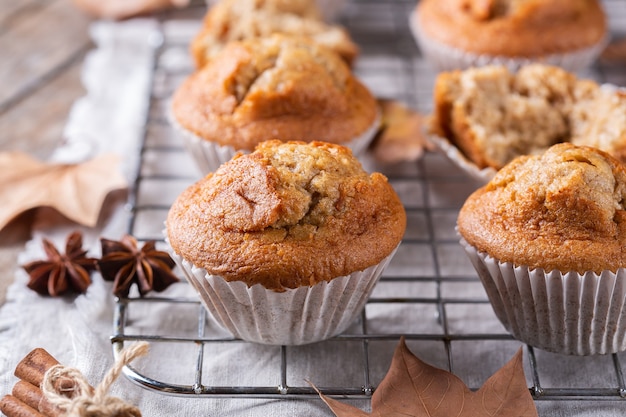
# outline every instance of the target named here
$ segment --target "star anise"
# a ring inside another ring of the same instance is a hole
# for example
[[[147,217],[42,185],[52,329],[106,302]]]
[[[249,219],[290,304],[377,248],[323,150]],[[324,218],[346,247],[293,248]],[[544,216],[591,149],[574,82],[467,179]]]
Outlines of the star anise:
[[[102,257],[98,262],[98,267],[104,279],[113,282],[113,293],[118,297],[124,298],[128,296],[133,283],[136,283],[141,297],[150,291],[161,292],[180,279],[171,271],[175,264],[167,252],[156,250],[155,241],[148,241],[139,249],[135,238],[126,234],[121,241],[117,241],[101,238]]]
[[[66,242],[65,254],[61,254],[53,244],[46,238],[41,239],[47,259],[30,262],[22,266],[30,276],[27,286],[42,295],[58,296],[68,292],[84,293],[91,282],[90,274],[96,267],[96,259],[86,257],[87,251],[82,249],[82,234],[77,231],[70,234]]]

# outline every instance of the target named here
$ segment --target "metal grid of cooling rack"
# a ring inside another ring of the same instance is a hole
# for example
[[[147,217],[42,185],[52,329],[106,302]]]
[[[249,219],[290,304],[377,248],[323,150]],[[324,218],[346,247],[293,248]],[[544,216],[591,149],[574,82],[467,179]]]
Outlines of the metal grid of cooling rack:
[[[405,204],[408,218],[407,232],[394,260],[386,271],[357,323],[347,331],[325,343],[350,343],[361,365],[352,383],[318,387],[322,393],[342,398],[369,399],[387,366],[371,361],[386,342],[395,343],[402,336],[410,343],[429,343],[443,367],[458,374],[490,375],[495,369],[482,369],[482,363],[462,357],[464,352],[477,345],[489,353],[499,349],[510,353],[522,345],[506,333],[493,314],[479,280],[461,250],[454,229],[456,215],[466,196],[478,186],[438,153],[429,152],[417,162],[385,165],[367,157],[362,161],[366,169],[385,173]],[[277,384],[247,384],[245,379],[224,385],[208,381],[205,363],[208,349],[213,354],[244,342],[212,330],[211,319],[194,295],[179,297],[133,297],[117,300],[112,341],[116,355],[123,348],[124,342],[143,340],[155,343],[189,345],[195,353],[190,380],[170,382],[167,371],[152,377],[130,366],[125,368],[125,374],[132,381],[148,389],[166,394],[185,396],[265,398],[277,399],[318,397],[316,391],[290,370],[293,359],[302,353],[296,348],[281,346],[275,369]],[[203,13],[203,3],[189,11],[197,22],[162,20],[161,25],[163,39],[155,60],[152,92],[139,173],[129,204],[132,213],[128,232],[141,240],[162,240],[161,228],[169,206],[179,191],[200,177],[165,120],[167,101],[175,87],[192,69],[186,48]],[[431,90],[436,74],[422,59],[409,30],[407,18],[416,2],[399,0],[391,1],[356,0],[350,3],[340,19],[362,50],[354,71],[378,97],[399,100],[423,112],[430,111]],[[536,400],[606,400],[623,401],[626,397],[626,385],[622,371],[623,353],[599,358],[570,357],[548,354],[525,346],[525,364],[532,394]],[[145,314],[161,314],[166,311],[170,314],[187,314],[195,323],[193,334],[161,334],[158,329],[135,329],[130,323]],[[585,74],[600,81],[625,85],[625,71],[597,64]],[[619,1],[606,1],[614,31],[626,30],[626,10]],[[579,368],[588,373],[580,386],[580,375],[575,373],[559,379],[558,370],[563,367]],[[590,371],[594,382],[587,384]]]

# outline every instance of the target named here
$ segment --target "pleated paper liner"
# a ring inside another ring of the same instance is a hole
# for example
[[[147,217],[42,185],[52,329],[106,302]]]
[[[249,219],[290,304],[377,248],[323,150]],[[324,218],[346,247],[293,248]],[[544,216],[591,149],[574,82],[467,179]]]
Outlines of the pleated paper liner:
[[[181,126],[170,111],[168,115],[169,122],[181,139],[186,149],[192,157],[200,170],[204,175],[215,171],[224,163],[230,160],[236,153],[242,151],[227,145],[223,145],[204,139]],[[380,110],[378,110],[375,120],[367,130],[360,135],[350,141],[341,144],[351,149],[353,153],[357,158],[366,150],[380,128],[381,118]],[[300,140],[297,138],[277,138],[274,139],[285,140]],[[243,151],[242,152],[247,153],[250,151]]]
[[[334,278],[328,282],[324,281],[312,286],[305,286],[280,292],[269,290],[259,284],[248,287],[246,283],[239,281],[227,281],[221,277],[209,274],[206,270],[195,266],[175,253],[170,253],[189,282],[197,291],[203,304],[219,324],[236,337],[251,342],[274,345],[301,345],[325,340],[339,334],[348,328],[359,316],[386,266],[394,255],[395,250],[381,262],[362,271],[358,271],[346,276]]]
[[[583,274],[572,272],[563,273],[556,270],[547,272],[540,268],[535,269],[501,262],[485,253],[479,252],[461,238],[461,243],[478,273],[496,315],[508,331],[517,339],[532,346],[551,352],[572,355],[588,355],[616,353],[626,350],[626,268],[620,268],[617,272],[603,271],[599,274],[590,271]]]

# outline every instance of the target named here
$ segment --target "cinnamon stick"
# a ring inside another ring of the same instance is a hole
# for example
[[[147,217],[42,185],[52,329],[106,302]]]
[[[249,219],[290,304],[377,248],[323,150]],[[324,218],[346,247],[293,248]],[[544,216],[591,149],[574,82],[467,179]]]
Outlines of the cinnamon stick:
[[[15,376],[24,381],[28,382],[37,387],[40,387],[46,372],[53,366],[60,363],[44,349],[40,348],[37,348],[32,351],[18,363],[14,373]]]
[[[50,404],[41,391],[40,387],[46,372],[52,367],[60,363],[44,349],[40,348],[36,348],[24,357],[15,368],[14,375],[20,379],[15,385],[11,395],[5,396],[2,401],[7,410],[2,409],[2,412],[8,417],[25,417],[29,416],[52,417],[60,417],[63,413],[59,408]],[[55,383],[55,387],[61,391],[68,389],[70,390],[74,385],[72,381],[68,379],[60,379]]]
[[[20,380],[14,386],[12,391],[12,395],[16,398],[20,400],[32,408],[38,410],[40,401],[43,397],[43,394],[40,388],[26,381]]]
[[[58,407],[50,403],[50,401],[46,397],[42,397],[42,398],[38,406],[38,410],[46,417],[62,417],[65,413]]]
[[[12,395],[8,394],[3,397],[0,401],[0,411],[7,417],[47,417],[17,398]]]

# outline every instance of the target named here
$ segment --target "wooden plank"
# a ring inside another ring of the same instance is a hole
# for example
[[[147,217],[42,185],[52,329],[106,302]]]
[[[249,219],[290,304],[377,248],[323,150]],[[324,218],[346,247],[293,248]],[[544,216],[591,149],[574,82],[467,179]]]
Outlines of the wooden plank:
[[[14,18],[19,13],[28,13],[31,8],[36,6],[40,4],[49,2],[51,0],[24,0],[20,1],[10,0],[0,0],[0,34],[3,30],[3,27],[9,20]]]
[[[28,97],[13,106],[0,116],[0,150],[18,150],[26,152],[41,159],[47,159],[52,152],[62,139],[62,132],[67,120],[70,109],[74,101],[86,94],[81,82],[80,77],[83,62],[82,55],[61,74],[44,86],[34,95]]]
[[[0,111],[10,102],[21,98],[39,86],[41,80],[65,64],[89,44],[88,33],[89,18],[76,9],[69,0],[52,0],[48,2],[32,4],[28,13],[17,13],[3,25],[3,30],[0,34],[0,55],[3,61],[0,67]]]

